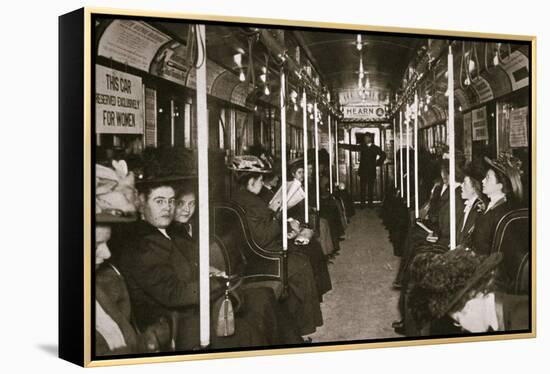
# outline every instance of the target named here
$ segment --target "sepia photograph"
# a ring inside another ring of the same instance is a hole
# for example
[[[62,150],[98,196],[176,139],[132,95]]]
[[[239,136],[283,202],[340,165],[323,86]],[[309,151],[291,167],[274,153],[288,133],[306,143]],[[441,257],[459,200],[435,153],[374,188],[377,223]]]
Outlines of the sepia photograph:
[[[534,321],[532,213],[533,150],[533,37],[383,28],[350,28],[285,21],[278,25],[259,20],[221,20],[93,11],[90,16],[90,50],[88,94],[90,154],[83,167],[90,169],[90,218],[89,282],[90,361],[193,356],[234,352],[254,354],[339,349],[355,345],[376,346],[534,337]]]

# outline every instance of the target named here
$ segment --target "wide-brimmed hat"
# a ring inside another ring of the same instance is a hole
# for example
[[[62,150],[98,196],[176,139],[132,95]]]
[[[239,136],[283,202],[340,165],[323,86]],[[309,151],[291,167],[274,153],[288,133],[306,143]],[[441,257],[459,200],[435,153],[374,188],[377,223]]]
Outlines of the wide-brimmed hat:
[[[510,154],[506,153],[502,153],[498,158],[493,160],[485,156],[484,159],[491,167],[499,171],[505,175],[508,179],[510,183],[514,197],[520,201],[523,197],[523,187],[521,179],[521,161]]]
[[[465,295],[469,292],[484,278],[490,273],[495,270],[502,260],[502,253],[493,253],[486,258],[475,270],[473,274],[467,281],[460,290],[456,292],[454,296],[448,304],[444,313],[445,314],[451,312],[456,305],[462,300]]]
[[[296,158],[291,161],[288,163],[288,167],[287,169],[289,173],[293,173],[295,171],[300,168],[304,168],[304,159],[300,157],[301,158]]]
[[[502,253],[496,253],[486,256],[477,255],[475,252],[462,249],[457,249],[443,253],[426,252],[416,256],[410,268],[411,274],[414,284],[411,291],[410,304],[413,314],[417,316],[432,316],[427,319],[440,318],[456,310],[460,302],[464,300],[466,295],[480,285],[482,281],[486,281],[502,260]]]
[[[137,212],[135,204],[136,195],[134,174],[128,171],[127,165],[125,161],[112,161],[112,168],[97,164],[95,170],[95,177],[96,181],[95,190],[95,219],[96,223],[116,223],[131,222],[137,220]]]
[[[266,173],[270,173],[273,171],[266,162],[262,161],[259,157],[251,155],[241,155],[233,157],[227,167],[231,170],[238,172],[245,172]]]

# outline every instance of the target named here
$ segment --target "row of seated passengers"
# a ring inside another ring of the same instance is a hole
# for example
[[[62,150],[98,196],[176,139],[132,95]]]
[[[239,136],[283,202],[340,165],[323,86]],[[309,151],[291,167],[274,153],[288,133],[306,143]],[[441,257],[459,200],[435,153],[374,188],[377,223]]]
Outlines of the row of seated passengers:
[[[473,267],[472,258],[479,265],[491,254],[493,238],[498,224],[505,215],[517,207],[517,202],[522,200],[522,187],[519,169],[509,158],[503,157],[495,160],[485,158],[486,172],[483,179],[471,168],[467,167],[455,183],[456,229],[456,249],[449,252],[450,238],[450,203],[448,163],[442,163],[440,181],[434,185],[429,201],[426,205],[420,221],[433,230],[430,234],[415,224],[410,225],[408,232],[398,274],[394,285],[401,290],[399,307],[403,320],[393,322],[393,326],[398,333],[411,336],[458,333],[462,331],[483,332],[491,328],[503,330],[510,329],[510,326],[490,326],[485,315],[477,309],[473,312],[465,307],[466,303],[477,298],[485,300],[487,295],[507,291],[505,284],[502,273],[493,272],[492,277],[485,276],[485,283],[478,280],[466,294],[461,303],[455,304],[452,310],[447,310],[443,305],[453,297],[453,293],[467,282],[468,278],[465,274],[466,262]],[[521,316],[515,327],[527,328],[527,297],[521,297]],[[521,252],[529,243],[528,238],[516,236],[508,238],[516,242],[507,244]],[[443,262],[446,266],[427,266],[426,262]],[[495,304],[493,299],[493,304],[484,310],[494,311]],[[506,262],[506,258],[498,261]],[[440,310],[445,310],[443,316]],[[471,311],[465,314],[464,310]]]
[[[164,178],[152,179],[137,184],[137,193],[134,189],[132,173],[125,167],[115,173],[100,172],[96,165],[96,228],[95,315],[96,319],[95,354],[99,356],[176,350],[183,351],[199,348],[199,252],[193,222],[196,197],[192,184]],[[313,238],[307,245],[296,245],[290,239],[288,246],[288,294],[282,299],[276,289],[260,284],[239,288],[235,321],[235,333],[229,336],[218,336],[215,329],[216,317],[214,310],[211,316],[211,349],[294,344],[304,343],[303,336],[313,333],[323,322],[320,304],[322,297],[332,286],[327,266],[327,257],[318,241]],[[236,170],[240,187],[232,199],[244,209],[249,227],[255,241],[265,250],[281,251],[281,217],[269,209],[263,178],[270,169]],[[212,309],[224,296],[227,281],[222,271],[211,266],[210,291]],[[296,219],[290,223],[289,231],[296,229],[300,222]],[[133,221],[131,216],[138,211],[141,219]]]

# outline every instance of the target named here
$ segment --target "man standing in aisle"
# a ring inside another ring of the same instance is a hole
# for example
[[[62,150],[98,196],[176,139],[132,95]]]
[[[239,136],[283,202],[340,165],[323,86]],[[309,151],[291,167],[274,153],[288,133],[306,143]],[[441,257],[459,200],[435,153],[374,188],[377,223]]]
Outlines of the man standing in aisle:
[[[377,174],[376,173],[376,167],[382,165],[387,155],[378,146],[373,143],[374,139],[374,134],[367,132],[363,139],[363,143],[359,145],[345,144],[340,144],[341,148],[348,149],[361,152],[360,157],[359,175],[360,177],[360,192],[361,208],[364,208],[367,194],[368,197],[368,206],[372,207],[375,183]]]

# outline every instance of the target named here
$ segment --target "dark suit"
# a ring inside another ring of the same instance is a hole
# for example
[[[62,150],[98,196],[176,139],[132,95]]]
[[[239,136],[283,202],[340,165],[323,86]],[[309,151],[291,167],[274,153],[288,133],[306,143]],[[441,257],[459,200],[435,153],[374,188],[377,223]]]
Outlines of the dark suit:
[[[471,243],[469,243],[474,250],[479,254],[488,255],[491,251],[493,239],[498,223],[505,214],[512,210],[511,204],[507,200],[502,199],[493,206],[478,217],[476,224],[471,236]]]
[[[361,203],[364,203],[366,195],[368,195],[368,201],[370,205],[373,202],[374,186],[376,179],[376,167],[382,165],[387,155],[381,150],[381,148],[372,143],[371,145],[364,144],[358,145],[352,145],[344,144],[340,147],[360,152],[360,164],[359,168],[360,184],[360,195]]]

